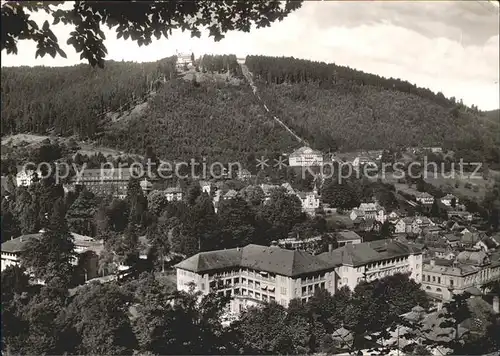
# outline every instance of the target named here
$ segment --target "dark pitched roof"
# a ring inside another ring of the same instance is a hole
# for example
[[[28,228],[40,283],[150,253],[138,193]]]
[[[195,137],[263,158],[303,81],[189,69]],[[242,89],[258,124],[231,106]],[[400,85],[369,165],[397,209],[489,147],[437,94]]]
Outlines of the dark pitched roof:
[[[20,253],[25,247],[27,243],[33,239],[39,239],[42,237],[42,233],[40,232],[38,233],[28,234],[20,236],[16,238],[6,241],[1,244],[1,251],[9,253]],[[104,246],[102,241],[96,240],[90,237],[74,233],[70,233],[73,239],[76,248],[81,248],[99,253],[103,250]]]
[[[461,240],[461,236],[460,236],[453,234],[447,234],[443,236],[445,237],[444,238],[449,242],[456,242]]]
[[[421,248],[415,245],[391,240],[379,240],[352,245],[353,244],[349,244],[329,252],[322,253],[318,257],[327,262],[337,265],[344,265],[359,266],[368,263],[396,257],[405,256],[416,253],[422,253]]]
[[[353,231],[347,230],[343,230],[345,231],[339,231],[338,234],[339,235],[337,239],[339,241],[347,241],[358,240],[362,240],[362,237]]]
[[[25,247],[26,243],[34,238],[38,238],[42,235],[38,233],[34,233],[36,234],[31,234],[23,235],[13,239],[6,241],[1,244],[1,250],[2,252],[13,253],[20,253]]]
[[[334,266],[304,251],[282,249],[278,247],[269,247],[251,244],[241,248],[211,251],[199,253],[179,263],[174,267],[199,273],[228,268],[242,267],[251,268],[257,270],[291,277],[334,268]]]
[[[496,244],[491,238],[487,237],[481,240],[484,244],[485,244],[488,249],[494,249],[498,246]]]

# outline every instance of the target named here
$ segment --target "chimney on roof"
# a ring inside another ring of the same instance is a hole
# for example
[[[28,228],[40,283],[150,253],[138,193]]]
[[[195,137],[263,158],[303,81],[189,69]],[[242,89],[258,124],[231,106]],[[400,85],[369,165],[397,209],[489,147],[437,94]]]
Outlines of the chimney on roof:
[[[333,244],[331,243],[329,244],[328,245],[328,252],[332,252],[333,248]]]
[[[499,314],[500,312],[500,300],[499,296],[494,296],[493,299],[493,310],[495,314]]]
[[[23,242],[23,237],[21,236],[20,238],[20,242]]]
[[[435,260],[433,259],[430,260],[430,265],[433,266],[435,266]]]
[[[238,251],[242,250],[241,249],[238,245],[237,250]]]

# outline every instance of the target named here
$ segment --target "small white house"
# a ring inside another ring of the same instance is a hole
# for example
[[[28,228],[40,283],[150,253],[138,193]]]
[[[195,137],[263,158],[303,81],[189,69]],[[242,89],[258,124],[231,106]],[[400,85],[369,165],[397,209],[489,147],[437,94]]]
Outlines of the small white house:
[[[426,192],[423,192],[416,195],[416,197],[417,202],[418,202],[425,205],[432,205],[434,202],[434,196]]]
[[[411,233],[412,231],[412,229],[413,219],[409,217],[405,217],[405,218],[400,219],[396,222],[395,227],[395,232],[398,233]]]
[[[317,191],[312,191],[314,192],[297,192],[296,194],[299,198],[301,200],[302,206],[302,211],[307,213],[311,215],[314,215],[317,208],[319,208],[320,204],[320,199],[318,193],[317,195]]]
[[[352,162],[352,166],[357,168],[364,165],[376,167],[378,165],[373,160],[366,156],[357,156]]]
[[[165,189],[165,193],[164,191],[167,200],[170,201],[181,201],[183,198],[183,192],[181,188],[179,187],[172,187]]]
[[[390,221],[397,221],[400,217],[400,215],[395,211],[393,211],[387,215],[387,219]]]
[[[447,195],[442,198],[441,197],[441,201],[444,205],[449,206],[451,206],[451,203],[453,199],[455,199],[455,203],[458,204],[458,200],[455,196],[451,194],[447,194]]]
[[[207,193],[209,195],[211,194],[212,186],[212,184],[210,182],[201,180],[202,181],[199,181],[200,186],[203,193]]]
[[[351,214],[351,218],[353,221],[353,213],[359,217],[363,217],[367,219],[373,219],[382,223],[384,223],[387,218],[385,213],[385,209],[377,203],[361,203],[358,209],[353,209],[353,212]]]
[[[28,170],[22,170],[17,173],[16,178],[16,186],[29,186],[32,184],[35,177],[35,173],[38,177],[41,177],[42,175],[40,171]]]

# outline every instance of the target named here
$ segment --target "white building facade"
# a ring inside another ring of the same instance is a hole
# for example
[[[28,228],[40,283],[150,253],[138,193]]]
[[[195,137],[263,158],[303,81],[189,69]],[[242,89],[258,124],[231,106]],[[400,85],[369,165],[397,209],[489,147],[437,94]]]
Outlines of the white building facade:
[[[42,176],[40,171],[28,170],[22,170],[16,174],[16,186],[29,186],[34,182],[35,178],[35,176],[39,178]]]
[[[232,313],[238,314],[248,306],[274,301],[286,307],[292,299],[299,298],[307,302],[317,289],[327,289],[331,294],[335,293],[336,280],[334,267],[303,251],[282,249],[278,247],[270,247],[254,245],[248,245],[242,248],[203,252],[189,258],[176,265],[177,273],[177,289],[186,291],[193,286],[197,290],[207,294],[212,291],[232,297],[230,309]]]
[[[346,286],[353,290],[362,281],[371,281],[399,273],[408,273],[411,279],[418,283],[421,283],[422,273],[422,250],[414,246],[397,241],[387,240],[381,240],[377,241],[367,242],[356,244],[347,244],[340,248],[319,255],[319,257],[325,261],[337,265],[336,271],[337,275],[337,289]]]
[[[289,166],[294,167],[323,166],[323,153],[319,151],[314,150],[310,147],[304,146],[290,154],[289,159]]]
[[[299,192],[295,195],[300,199],[302,206],[302,211],[310,215],[315,215],[316,209],[318,209],[320,205],[320,198],[316,190],[312,192]]]
[[[360,281],[371,281],[398,273],[408,273],[413,280],[420,284],[422,273],[422,251],[416,247],[396,241],[383,240],[356,244],[348,244],[341,248],[315,256],[303,251],[253,245],[248,245],[242,248],[203,252],[189,258],[176,265],[177,273],[177,289],[187,291],[191,288],[206,294],[212,291],[232,297],[230,311],[236,315],[249,306],[274,301],[286,307],[292,299],[299,298],[306,303],[318,289],[324,289],[333,294],[341,287],[346,286],[353,290]]]
[[[422,284],[422,289],[431,296],[441,301],[448,301],[452,299],[454,294],[459,294],[465,291],[471,291],[471,288],[481,289],[487,283],[500,280],[500,261],[491,261],[487,254],[482,251],[462,251],[456,258],[453,264],[441,265],[432,260],[424,264]]]

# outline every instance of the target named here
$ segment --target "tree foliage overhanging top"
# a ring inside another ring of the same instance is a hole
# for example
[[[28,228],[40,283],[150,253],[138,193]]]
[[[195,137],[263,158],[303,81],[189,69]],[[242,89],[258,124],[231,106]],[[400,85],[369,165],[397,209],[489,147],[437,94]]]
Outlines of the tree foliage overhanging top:
[[[159,40],[163,35],[166,39],[175,30],[189,31],[192,37],[201,37],[201,28],[207,28],[211,37],[216,41],[221,40],[228,31],[236,30],[249,32],[253,24],[258,28],[267,27],[276,20],[281,21],[291,12],[301,7],[302,1],[288,0],[283,2],[258,0],[250,1],[209,1],[201,0],[181,1],[172,0],[168,1],[115,2],[91,1],[75,1],[72,9],[63,9],[65,1],[45,1],[41,2],[29,1],[7,1],[2,6],[1,12],[2,30],[1,49],[17,55],[17,40],[29,40],[37,43],[36,57],[50,54],[53,58],[58,54],[66,59],[66,53],[61,49],[48,21],[39,26],[30,16],[33,12],[44,11],[54,19],[52,25],[56,25],[60,22],[73,28],[67,43],[73,46],[82,59],[86,59],[93,66],[103,67],[107,51],[104,45],[105,36],[100,25],[105,25],[116,32],[117,38],[132,39],[140,46],[151,44],[153,35]]]

